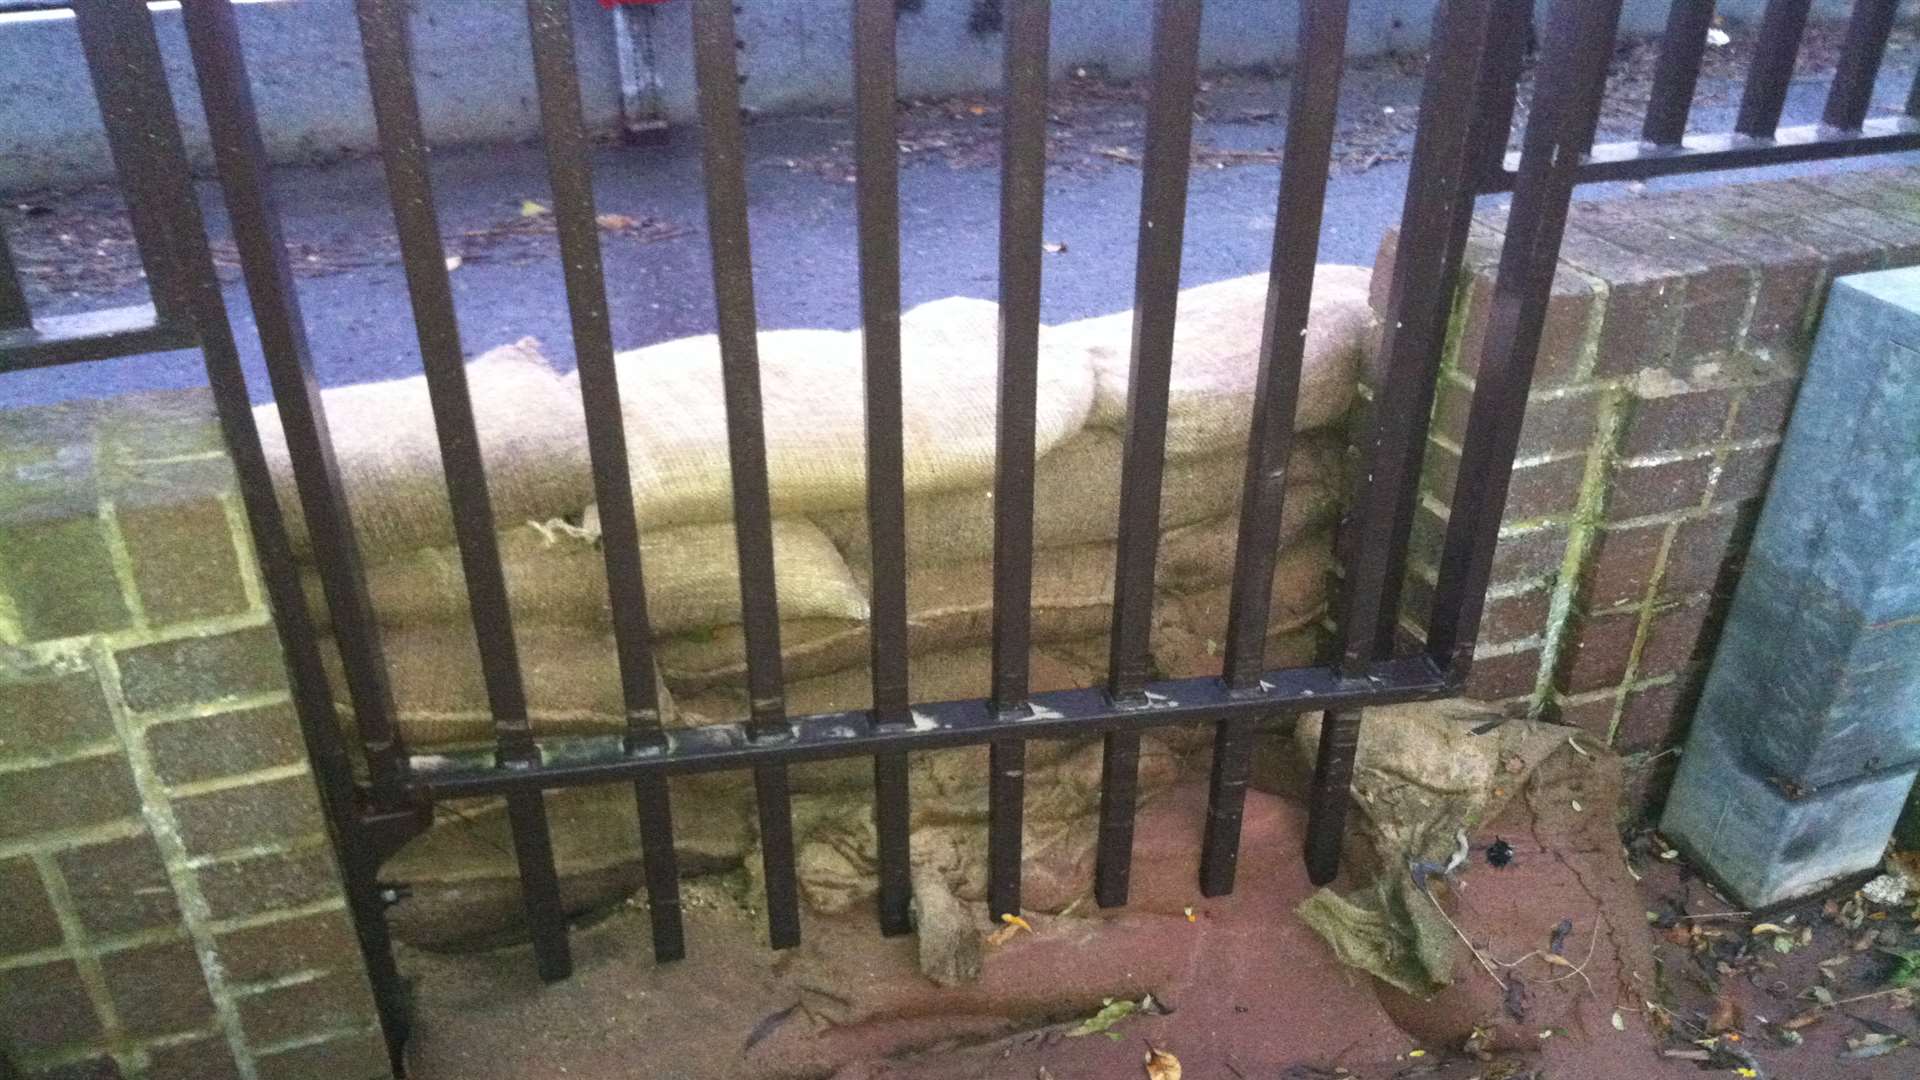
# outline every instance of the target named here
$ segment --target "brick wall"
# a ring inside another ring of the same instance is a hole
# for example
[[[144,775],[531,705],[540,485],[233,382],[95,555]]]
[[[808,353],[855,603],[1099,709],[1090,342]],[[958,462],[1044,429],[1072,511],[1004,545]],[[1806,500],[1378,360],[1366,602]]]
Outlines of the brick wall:
[[[1702,679],[1793,400],[1825,288],[1835,275],[1920,262],[1920,170],[1903,169],[1705,189],[1575,205],[1562,255],[1502,528],[1480,650],[1469,690],[1474,696],[1578,727],[1630,757],[1638,787],[1629,801],[1642,810],[1658,801]],[[1404,618],[1416,629],[1425,615],[1492,291],[1506,213],[1496,209],[1477,216],[1436,402]],[[1391,235],[1382,250],[1382,270],[1393,256]]]
[[[287,1080],[387,1076],[385,1051],[299,732],[231,471],[205,394],[186,393],[0,413],[0,1052],[20,1077]]]

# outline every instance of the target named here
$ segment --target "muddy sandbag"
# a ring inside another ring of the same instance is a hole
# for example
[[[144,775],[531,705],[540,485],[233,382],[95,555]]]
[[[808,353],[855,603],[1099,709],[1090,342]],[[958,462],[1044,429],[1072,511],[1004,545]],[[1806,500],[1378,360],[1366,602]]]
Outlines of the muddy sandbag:
[[[744,686],[746,671],[745,629],[737,624],[662,638],[655,642],[655,658],[665,680],[678,693],[692,693],[723,685]],[[790,680],[830,674],[867,663],[870,650],[869,624],[852,619],[782,619],[779,628],[783,675]]]
[[[1120,510],[1122,439],[1117,432],[1087,428],[1037,461],[1034,477],[1033,542],[1037,550],[1116,540]],[[944,563],[990,559],[994,549],[994,493],[990,485],[908,500],[906,507],[907,557],[917,563]],[[1160,520],[1162,530],[1236,515],[1247,463],[1240,450],[1206,457],[1168,460],[1163,483]],[[1289,468],[1283,531],[1299,531],[1342,497],[1343,439],[1329,434],[1311,434],[1297,441]],[[853,565],[865,564],[870,558],[868,521],[863,510],[815,516]]]
[[[1259,368],[1258,356],[1265,316],[1268,275],[1256,274],[1184,290],[1179,294],[1169,406],[1168,455],[1175,458],[1217,454],[1245,446]],[[1316,268],[1295,425],[1300,432],[1328,426],[1343,418],[1355,390],[1361,355],[1374,344],[1376,329],[1368,297],[1371,271],[1366,267],[1325,265]],[[1096,394],[1089,424],[1117,431],[1124,429],[1130,375],[1132,312],[1124,312],[1042,329],[1043,352],[1084,356],[1096,369]]]
[[[454,534],[444,471],[425,376],[332,388],[322,391],[337,466],[362,552],[371,557],[452,543]],[[577,510],[593,497],[581,398],[539,353],[536,340],[528,338],[484,353],[465,368],[495,519],[502,523],[545,519]],[[270,404],[254,409],[255,420],[296,557],[310,561],[312,548],[277,407]]]
[[[980,647],[920,655],[909,660],[910,699],[918,703],[977,699],[991,696],[992,655],[990,648]],[[786,687],[786,705],[789,716],[861,711],[872,707],[871,674],[863,656],[859,665],[822,676],[790,680]],[[795,765],[790,774],[794,791],[871,790],[872,764],[867,758],[846,758]],[[744,722],[750,712],[743,682],[675,698],[684,724]],[[1098,685],[1099,676],[1082,665],[1037,647],[1029,653],[1029,688],[1034,694]],[[1063,743],[1059,739],[1030,742],[1029,763],[1036,766],[1059,757]],[[966,751],[942,751],[926,756],[936,758]]]
[[[1426,996],[1447,986],[1452,978],[1455,938],[1429,895],[1472,831],[1501,810],[1532,773],[1567,740],[1567,729],[1519,719],[1488,727],[1498,716],[1481,703],[1454,700],[1369,708],[1361,730],[1352,787],[1357,816],[1348,833],[1348,874],[1363,883],[1345,896],[1324,888],[1298,907],[1302,918],[1326,939],[1343,961],[1411,994]],[[1295,727],[1293,754],[1298,769],[1309,770],[1317,752],[1322,716],[1307,713]]]
[[[418,948],[455,951],[494,947],[525,939],[527,933],[516,858],[503,798],[452,800],[438,804],[431,829],[408,842],[386,865],[386,872],[409,885],[408,897],[388,913],[396,937]],[[561,789],[544,793],[563,905],[570,918],[590,917],[645,891],[641,844],[633,787],[622,783]],[[701,792],[677,777],[671,781],[675,853],[683,878],[734,871],[754,842],[751,784]]]
[[[1269,636],[1295,632],[1315,625],[1327,610],[1335,567],[1332,532],[1323,531],[1301,539],[1281,551],[1276,560],[1271,589],[1268,624]],[[1176,609],[1178,621],[1192,632],[1223,641],[1226,634],[1232,589],[1230,581],[1182,591],[1182,583],[1206,581],[1219,563],[1211,544],[1216,534],[1195,532],[1176,543],[1170,535],[1162,553],[1172,551],[1173,572],[1162,575],[1169,602]]]
[[[759,335],[759,370],[771,495],[776,513],[804,513],[864,506],[866,488],[863,353],[858,332],[783,329]],[[720,351],[716,337],[707,334],[619,354],[618,359],[636,505],[641,520],[657,526],[723,520],[733,515]],[[953,298],[918,306],[901,316],[905,486],[910,494],[984,485],[993,477],[997,406],[997,306],[989,301]],[[1093,373],[1085,356],[1063,353],[1046,357],[1039,368],[1036,450],[1042,454],[1081,428],[1093,401]]]
[[[604,559],[591,513],[582,527],[561,520],[524,524],[498,534],[511,611],[517,620],[607,628],[612,622]],[[734,530],[730,522],[642,532],[640,542],[650,628],[656,636],[703,631],[741,621],[738,561]],[[784,619],[858,620],[866,615],[868,601],[830,540],[813,523],[794,517],[773,520],[774,561],[780,612]],[[419,550],[366,567],[366,582],[376,619],[385,627],[468,622],[471,618],[459,548],[447,546]],[[310,605],[319,612],[326,610],[316,572],[303,574]]]
[[[458,624],[385,628],[381,636],[399,731],[413,749],[439,748],[492,742],[493,720],[473,629]],[[616,733],[625,729],[624,708],[614,643],[609,631],[576,626],[525,624],[514,628],[530,723],[536,736]],[[349,720],[353,712],[337,647],[327,638],[323,651],[338,711]],[[677,722],[665,685],[660,686],[664,716],[670,727]]]

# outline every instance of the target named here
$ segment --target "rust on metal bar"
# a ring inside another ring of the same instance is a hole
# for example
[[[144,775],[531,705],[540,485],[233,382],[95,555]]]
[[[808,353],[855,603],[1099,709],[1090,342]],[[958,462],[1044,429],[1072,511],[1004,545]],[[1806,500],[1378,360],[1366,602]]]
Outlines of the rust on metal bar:
[[[1429,621],[1428,654],[1442,664],[1464,668],[1471,660],[1536,357],[1548,309],[1568,209],[1580,169],[1574,143],[1601,109],[1609,43],[1617,27],[1622,0],[1557,0],[1552,13],[1553,39],[1531,110],[1513,202],[1491,304],[1486,341],[1482,351]]]
[[[1653,147],[1678,146],[1685,136],[1717,0],[1673,0],[1663,34],[1641,138]]]
[[[1174,329],[1180,277],[1202,4],[1195,0],[1157,0],[1153,16],[1151,77],[1144,153],[1127,414],[1124,433],[1113,617],[1107,690],[1117,707],[1148,707],[1147,684]],[[1099,845],[1096,858],[1096,899],[1103,907],[1125,904],[1129,885],[1139,738],[1136,731],[1110,733],[1105,740]]]
[[[506,764],[525,765],[539,758],[529,719],[483,459],[467,385],[459,331],[435,205],[412,70],[408,0],[357,0],[357,13],[368,72],[375,122],[447,484],[448,492],[499,757]],[[550,980],[566,977],[571,965],[557,872],[552,860],[545,806],[538,791],[513,795],[508,807],[522,889],[541,975]]]
[[[1899,4],[1899,0],[1856,0],[1843,47],[1824,109],[1823,123],[1839,131],[1858,132],[1866,118]]]
[[[1267,296],[1253,406],[1228,615],[1224,673],[1229,686],[1243,690],[1254,687],[1263,671],[1275,564],[1277,559],[1286,487],[1339,94],[1344,69],[1349,0],[1313,0],[1302,8],[1296,64],[1292,79]],[[1217,725],[1200,874],[1202,895],[1212,897],[1230,893],[1234,882],[1246,785],[1252,757],[1252,724],[1242,721]]]
[[[660,699],[653,655],[639,542],[593,190],[591,146],[583,118],[569,0],[528,0],[528,16],[555,222],[571,318],[607,576],[615,645],[630,752],[652,752],[664,747]],[[663,781],[637,780],[635,794],[656,960],[673,960],[685,955],[669,793]]]
[[[1734,129],[1737,134],[1756,139],[1773,139],[1786,101],[1812,0],[1770,0],[1762,16],[1757,40]]]
[[[757,352],[757,329],[748,225],[744,138],[740,109],[733,0],[694,0],[692,14],[693,47],[702,140],[707,216],[725,398],[751,715],[747,730],[752,739],[777,743],[792,738],[785,708],[772,541],[768,469]],[[799,929],[789,790],[783,766],[768,765],[755,769],[770,925],[776,949],[798,945]]]
[[[1028,710],[1032,588],[1035,438],[1046,158],[1045,127],[1051,20],[1051,0],[1015,0],[1009,9],[1003,64],[1002,175],[1000,197],[998,362],[999,366],[994,497],[994,587],[991,708],[1005,715],[1025,715]],[[994,741],[989,751],[988,914],[994,919],[1019,912],[1024,812],[1025,744],[1010,739]]]

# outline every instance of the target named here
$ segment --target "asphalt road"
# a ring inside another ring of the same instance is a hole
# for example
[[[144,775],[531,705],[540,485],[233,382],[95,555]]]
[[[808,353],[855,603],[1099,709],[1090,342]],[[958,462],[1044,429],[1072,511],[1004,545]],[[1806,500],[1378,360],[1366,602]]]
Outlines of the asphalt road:
[[[332,385],[416,374],[420,366],[401,268],[390,255],[392,226],[377,161],[278,169],[275,178],[289,241],[347,261],[351,268],[301,278],[301,295],[320,381]],[[848,134],[844,116],[766,118],[749,126],[749,180],[758,308],[763,328],[856,326],[858,322],[853,191],[829,148]],[[599,210],[659,223],[670,236],[648,242],[609,234],[605,246],[616,345],[627,348],[711,330],[712,297],[696,136],[682,131],[666,147],[601,149],[597,174]],[[1043,318],[1058,321],[1129,307],[1140,178],[1138,167],[1093,152],[1049,177],[1046,239],[1065,248],[1045,260]],[[934,153],[910,158],[901,175],[903,290],[907,305],[953,295],[995,296],[998,177],[990,154],[950,158]],[[1343,90],[1342,157],[1330,183],[1321,248],[1322,260],[1368,264],[1383,234],[1399,217],[1406,176],[1404,159],[1421,84],[1390,62],[1356,67]],[[547,234],[476,247],[451,276],[467,353],[533,334],[560,367],[572,366],[571,338],[554,240]],[[1264,270],[1270,257],[1278,167],[1262,162],[1198,168],[1192,178],[1182,278],[1188,286]],[[547,200],[544,160],[536,146],[441,150],[433,162],[444,232],[453,237],[514,224],[524,199]],[[198,353],[188,350],[0,376],[0,405],[22,405],[204,384]],[[1286,80],[1237,79],[1216,90],[1196,132],[1204,146],[1258,151],[1282,146]],[[269,398],[244,288],[235,282],[226,291],[257,400]],[[1704,81],[1696,130],[1730,127],[1737,86]],[[40,311],[137,302],[144,290],[135,288],[38,297]],[[1655,182],[1651,188],[1885,165],[1891,158]],[[1911,61],[1896,54],[1881,81],[1877,104],[1895,109],[1905,101]],[[1802,80],[1790,96],[1788,123],[1816,119],[1825,88],[1820,80]],[[216,240],[227,234],[216,190],[201,185]],[[1618,197],[1624,185],[1584,188],[1583,197]]]

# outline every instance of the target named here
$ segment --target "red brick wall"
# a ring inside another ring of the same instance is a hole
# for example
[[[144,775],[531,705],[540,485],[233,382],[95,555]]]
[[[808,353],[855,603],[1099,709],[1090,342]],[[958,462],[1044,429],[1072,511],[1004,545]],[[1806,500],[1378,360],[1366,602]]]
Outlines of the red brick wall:
[[[1574,207],[1537,366],[1470,692],[1476,697],[1574,726],[1629,756],[1641,784],[1637,809],[1656,803],[1703,676],[1793,400],[1825,288],[1836,275],[1920,262],[1920,170],[1903,169],[1635,196]],[[1416,631],[1424,619],[1494,282],[1506,212],[1495,208],[1477,216],[1436,402],[1404,617]],[[1392,260],[1394,235],[1382,248],[1381,270]]]

